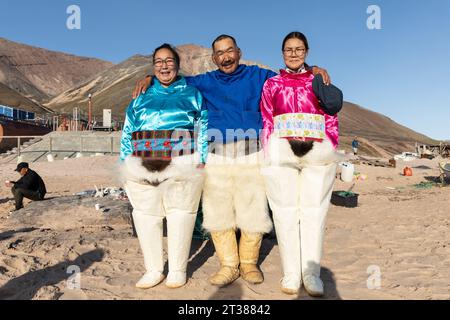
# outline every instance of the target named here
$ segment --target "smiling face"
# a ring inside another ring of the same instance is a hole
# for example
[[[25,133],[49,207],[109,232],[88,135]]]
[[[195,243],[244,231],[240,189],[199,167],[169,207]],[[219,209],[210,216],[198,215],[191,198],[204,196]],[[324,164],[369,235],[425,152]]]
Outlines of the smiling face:
[[[163,87],[167,87],[171,85],[176,79],[178,75],[178,66],[175,58],[172,52],[169,49],[163,48],[155,52],[153,62],[154,74]]]
[[[295,38],[289,38],[285,43],[283,50],[283,57],[285,64],[289,69],[294,70],[298,70],[304,63],[308,53],[308,51],[303,41],[299,39]]]
[[[238,67],[241,56],[241,52],[239,48],[235,44],[232,39],[228,38],[224,38],[224,39],[217,41],[214,45],[212,57],[213,61],[219,69],[226,74],[230,74],[234,72]]]

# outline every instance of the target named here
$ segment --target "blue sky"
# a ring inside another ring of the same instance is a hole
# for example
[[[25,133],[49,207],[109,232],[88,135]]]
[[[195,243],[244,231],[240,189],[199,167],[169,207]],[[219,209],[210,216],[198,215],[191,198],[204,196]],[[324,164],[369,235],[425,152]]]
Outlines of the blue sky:
[[[225,1],[207,0],[174,0],[170,1],[136,0],[72,0],[48,0],[32,1],[0,0],[0,36],[15,41],[54,50],[103,59],[118,63],[135,54],[148,54],[164,41],[177,45],[192,43],[207,47],[218,34],[227,33],[236,37],[246,59],[258,61],[276,69],[283,67],[280,49],[283,37],[290,31],[299,30],[307,35],[311,47],[308,62],[326,68],[331,75],[334,83],[342,89],[346,100],[383,114],[397,122],[436,139],[450,139],[450,0],[317,0],[313,1],[295,0],[229,0]],[[81,30],[70,30],[66,28],[67,6],[75,4],[81,8]],[[369,5],[378,5],[381,11],[381,30],[368,30],[366,23],[370,15],[366,11]]]

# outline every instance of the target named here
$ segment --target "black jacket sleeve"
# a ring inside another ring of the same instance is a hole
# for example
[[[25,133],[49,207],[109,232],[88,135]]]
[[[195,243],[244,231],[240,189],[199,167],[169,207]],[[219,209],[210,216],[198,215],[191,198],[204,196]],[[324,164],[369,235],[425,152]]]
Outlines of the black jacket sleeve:
[[[337,114],[341,110],[343,106],[343,95],[342,91],[338,88],[331,84],[327,85],[324,84],[322,76],[319,74],[314,77],[312,85],[314,93],[319,100],[320,105],[325,113],[333,116]]]
[[[18,188],[36,191],[39,189],[39,179],[37,173],[31,170],[28,170],[26,174],[13,185],[18,189]]]

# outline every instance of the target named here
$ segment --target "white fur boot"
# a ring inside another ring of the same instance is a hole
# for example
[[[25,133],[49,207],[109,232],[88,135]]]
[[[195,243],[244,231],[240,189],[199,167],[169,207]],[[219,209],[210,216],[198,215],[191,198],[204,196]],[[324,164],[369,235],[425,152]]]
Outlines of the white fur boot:
[[[300,236],[299,213],[297,208],[289,208],[282,210],[274,210],[273,213],[278,245],[282,264],[283,274],[283,278],[281,281],[281,291],[287,294],[298,294],[301,284],[301,267]]]
[[[273,212],[273,216],[279,251],[281,259],[283,272],[283,277],[281,281],[281,291],[287,294],[297,294],[301,286],[301,266],[300,231],[298,202],[299,186],[299,171],[293,168],[272,166],[264,168],[262,172],[265,179],[267,196]],[[289,192],[283,190],[283,189],[289,186]]]
[[[167,215],[168,247],[169,273],[166,282],[166,286],[170,288],[178,288],[186,284],[186,269],[189,256],[193,233],[196,217],[196,213],[192,214],[181,212],[172,212]]]
[[[164,278],[163,271],[164,266],[163,253],[163,217],[143,214],[138,211],[134,210],[133,215],[136,230],[141,248],[144,258],[145,267],[147,271],[145,275],[140,279],[136,285],[137,288],[146,289],[153,287],[162,282]]]
[[[310,296],[315,297],[322,297],[324,293],[324,288],[323,283],[320,277],[309,274],[304,274],[303,277],[303,281],[305,289]]]
[[[301,253],[303,280],[306,291],[313,296],[323,296],[323,284],[320,278],[320,265],[325,227],[326,218],[330,203],[331,196],[335,179],[335,174],[337,165],[333,163],[328,165],[318,166],[307,165],[302,170],[300,178],[300,201]]]

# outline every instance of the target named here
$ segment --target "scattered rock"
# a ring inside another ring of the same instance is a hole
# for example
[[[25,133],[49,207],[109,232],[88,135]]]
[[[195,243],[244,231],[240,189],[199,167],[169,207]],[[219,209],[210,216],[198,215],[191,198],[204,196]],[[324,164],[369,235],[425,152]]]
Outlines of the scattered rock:
[[[19,239],[13,242],[8,245],[8,249],[16,249],[19,244],[23,242],[23,240],[21,239]]]

